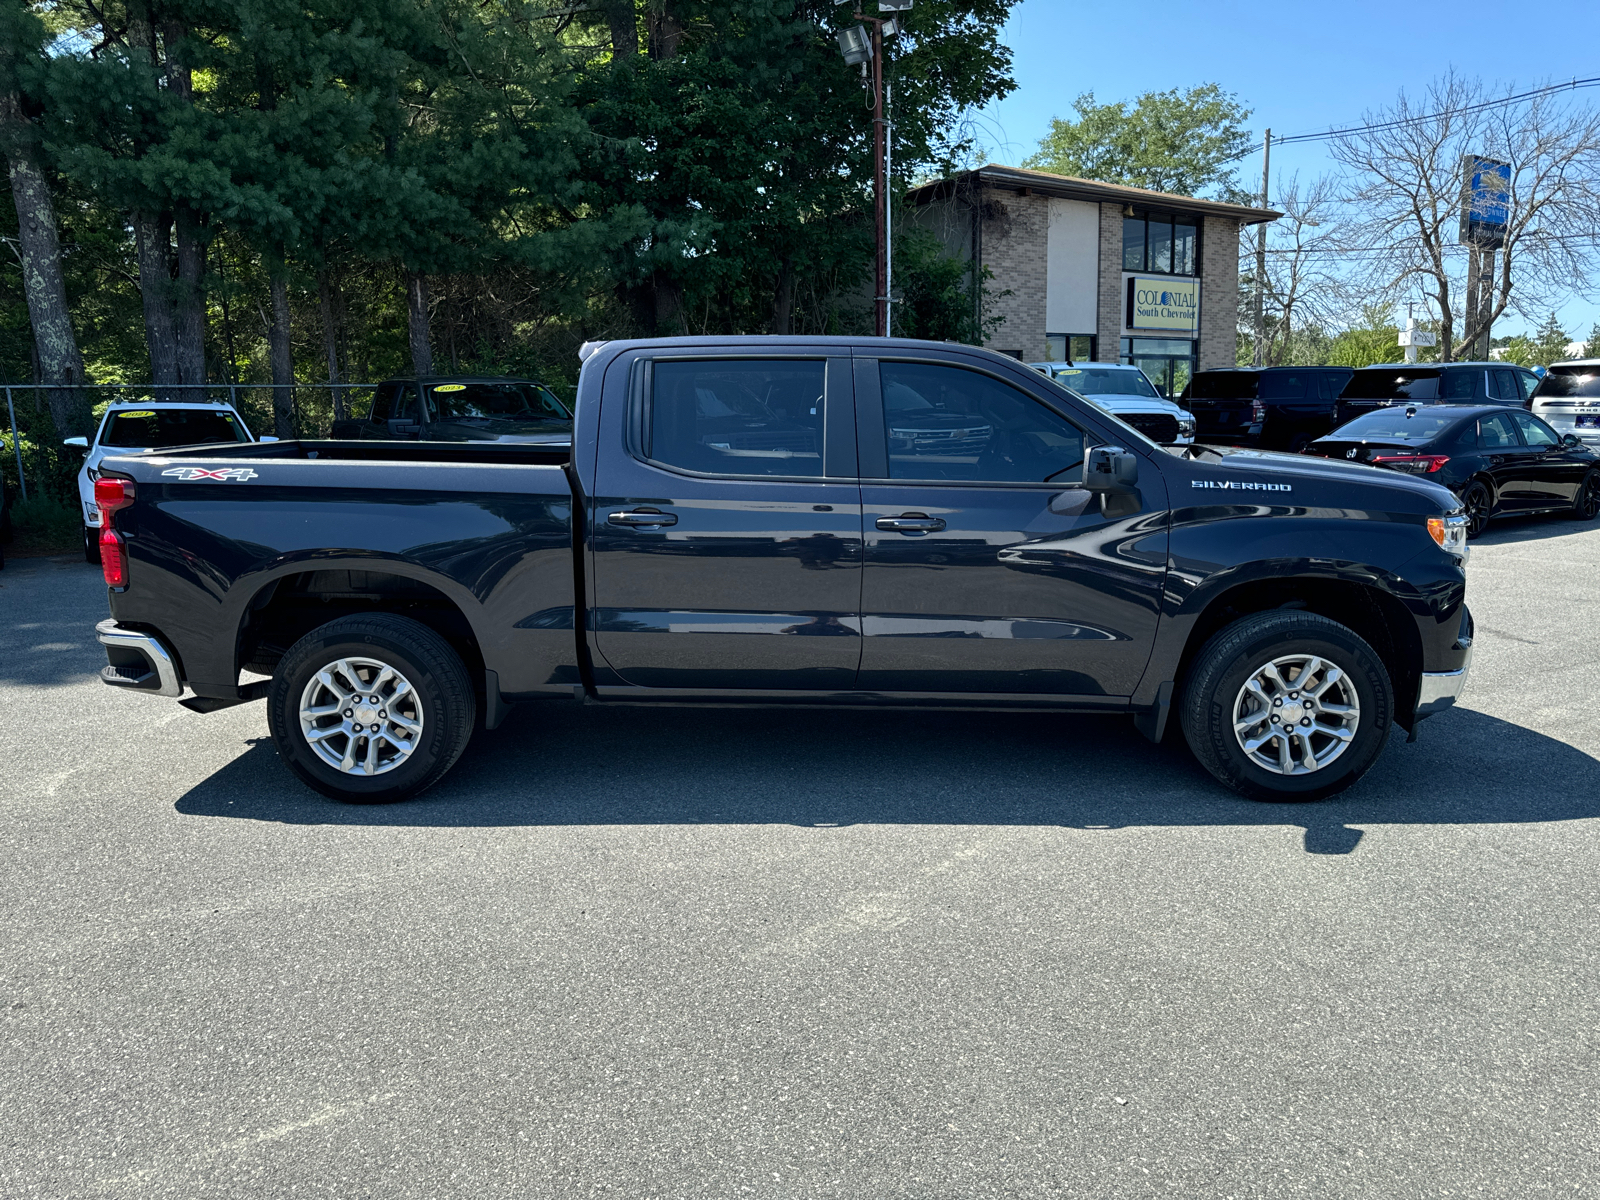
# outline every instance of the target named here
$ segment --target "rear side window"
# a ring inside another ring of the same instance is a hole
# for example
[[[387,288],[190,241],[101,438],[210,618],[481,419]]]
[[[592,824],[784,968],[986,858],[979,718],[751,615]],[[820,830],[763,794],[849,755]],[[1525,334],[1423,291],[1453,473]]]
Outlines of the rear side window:
[[[1480,419],[1478,423],[1478,443],[1480,447],[1490,449],[1514,448],[1520,444],[1512,419],[1512,413],[1498,413]]]
[[[393,410],[394,400],[401,386],[397,384],[385,384],[380,386],[375,390],[372,408],[368,419],[373,423],[385,423],[390,417]]]
[[[1440,384],[1439,394],[1441,398],[1455,400],[1469,400],[1475,398],[1477,380],[1481,373],[1475,369],[1444,372]]]
[[[1307,395],[1308,377],[1304,372],[1266,372],[1261,376],[1257,396],[1263,400],[1273,400],[1288,401],[1305,399]]]
[[[1253,372],[1231,371],[1202,372],[1195,375],[1185,392],[1186,396],[1198,399],[1254,399],[1257,395],[1258,375]]]
[[[1505,401],[1515,402],[1519,403],[1525,398],[1519,384],[1516,372],[1510,369],[1497,369],[1492,372],[1495,386],[1495,398]]]
[[[985,375],[955,367],[913,363],[882,362],[880,370],[891,478],[1006,483],[1075,483],[1081,481],[1086,437],[1079,428],[1029,395]]]
[[[234,414],[215,410],[151,409],[118,411],[111,414],[100,439],[100,445],[115,447],[157,449],[191,445],[242,442],[249,440]]]
[[[821,360],[699,360],[653,362],[644,433],[644,456],[665,465],[701,473],[727,475],[822,476],[826,366]]]
[[[1327,401],[1337,400],[1351,376],[1352,372],[1348,371],[1322,371],[1317,373],[1318,391],[1318,398]]]
[[[1591,365],[1578,367],[1551,367],[1545,377],[1539,382],[1534,394],[1536,398],[1579,398],[1600,399],[1600,366]]]
[[[1440,372],[1436,369],[1379,368],[1355,371],[1342,393],[1342,399],[1403,399],[1432,400],[1438,398]]]

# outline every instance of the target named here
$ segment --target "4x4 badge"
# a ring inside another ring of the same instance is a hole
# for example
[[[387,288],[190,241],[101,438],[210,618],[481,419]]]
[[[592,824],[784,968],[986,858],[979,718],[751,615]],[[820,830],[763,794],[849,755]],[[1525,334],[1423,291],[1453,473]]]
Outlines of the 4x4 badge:
[[[215,480],[220,481],[247,481],[258,477],[258,473],[250,468],[232,468],[210,469],[195,467],[175,467],[163,470],[162,475],[175,477],[185,481]]]

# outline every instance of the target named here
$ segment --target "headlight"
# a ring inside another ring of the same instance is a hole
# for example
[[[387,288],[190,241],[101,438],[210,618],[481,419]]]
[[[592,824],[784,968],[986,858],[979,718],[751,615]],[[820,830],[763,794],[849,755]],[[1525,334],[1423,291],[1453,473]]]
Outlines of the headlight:
[[[1468,554],[1467,537],[1467,518],[1462,513],[1448,516],[1429,518],[1427,523],[1428,531],[1437,544],[1447,552],[1463,557]]]
[[[1178,423],[1179,436],[1194,436],[1196,429],[1196,422],[1193,420],[1180,420]]]

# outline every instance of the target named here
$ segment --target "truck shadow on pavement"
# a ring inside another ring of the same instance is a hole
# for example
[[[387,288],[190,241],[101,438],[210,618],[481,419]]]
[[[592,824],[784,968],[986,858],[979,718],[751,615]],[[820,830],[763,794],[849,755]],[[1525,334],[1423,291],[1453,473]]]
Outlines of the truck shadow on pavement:
[[[1221,788],[1192,759],[1178,734],[1157,748],[1138,736],[1127,718],[933,712],[601,708],[551,705],[519,707],[497,731],[481,734],[443,782],[414,801],[382,806],[351,806],[327,799],[302,786],[282,765],[266,738],[180,798],[175,808],[185,815],[313,825],[464,827],[754,823],[830,828],[855,824],[1038,825],[1086,829],[1186,826],[1301,827],[1308,854],[1348,854],[1357,848],[1365,825],[1526,823],[1600,818],[1600,761],[1558,740],[1471,710],[1456,709],[1425,722],[1414,745],[1397,728],[1377,765],[1358,785],[1334,799],[1310,805],[1250,803]]]

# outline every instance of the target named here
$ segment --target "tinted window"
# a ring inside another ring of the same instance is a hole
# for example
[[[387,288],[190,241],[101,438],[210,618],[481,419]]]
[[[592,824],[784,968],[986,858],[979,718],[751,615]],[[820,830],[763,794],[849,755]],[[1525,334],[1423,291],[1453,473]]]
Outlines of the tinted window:
[[[523,421],[566,421],[571,417],[565,408],[551,393],[535,384],[515,383],[486,383],[450,384],[433,385],[430,398],[438,420],[481,419]]]
[[[1347,371],[1340,372],[1330,371],[1317,372],[1318,392],[1318,398],[1324,400],[1336,400],[1353,372]]]
[[[1518,425],[1527,445],[1544,448],[1560,444],[1560,439],[1551,428],[1542,421],[1525,412],[1517,411],[1510,414]]]
[[[668,465],[699,472],[732,475],[822,476],[825,364],[819,361],[708,360],[654,363],[645,451],[648,458]]]
[[[1253,372],[1231,371],[1200,372],[1194,376],[1186,395],[1199,399],[1255,399],[1259,376]]]
[[[1081,430],[1027,394],[984,375],[952,367],[886,362],[880,364],[891,477],[904,479],[1068,483],[1081,481],[1085,439]]]
[[[1124,218],[1123,245],[1123,270],[1140,271],[1145,270],[1145,219],[1140,218]]]
[[[1524,397],[1517,380],[1516,372],[1509,369],[1497,369],[1492,372],[1495,385],[1495,394],[1498,399],[1509,401],[1521,402]]]
[[[1386,408],[1365,414],[1342,425],[1335,433],[1327,436],[1340,440],[1356,438],[1397,438],[1409,441],[1430,441],[1461,419],[1458,415],[1450,413],[1441,414],[1428,409]]]
[[[1136,370],[1113,370],[1090,368],[1068,368],[1054,372],[1054,377],[1066,386],[1084,395],[1125,395],[1149,398],[1159,398],[1155,390],[1141,372]]]
[[[150,409],[112,412],[100,439],[101,446],[153,449],[203,444],[244,442],[250,440],[233,414],[215,410]]]
[[[1524,402],[1531,397],[1539,382],[1539,378],[1531,372],[1519,369],[1515,374]]]
[[[1263,400],[1299,400],[1305,398],[1307,394],[1308,377],[1303,373],[1297,372],[1266,372],[1261,375],[1258,393],[1259,398]]]
[[[1197,254],[1197,229],[1190,218],[1175,218],[1173,233],[1173,273],[1194,275],[1198,270]]]
[[[1435,399],[1438,395],[1438,381],[1440,373],[1437,369],[1423,368],[1380,368],[1356,370],[1342,392],[1342,397],[1348,399]]]
[[[1150,217],[1148,224],[1148,241],[1149,267],[1151,271],[1162,273],[1172,273],[1173,226],[1169,218]]]
[[[1539,383],[1534,393],[1536,397],[1574,398],[1600,398],[1600,366],[1591,365],[1578,367],[1550,367],[1545,377]]]
[[[384,423],[389,419],[393,410],[394,399],[399,394],[400,384],[383,384],[376,389],[369,418],[372,423]]]
[[[1440,381],[1439,394],[1441,398],[1459,400],[1470,400],[1476,398],[1477,381],[1484,373],[1475,369],[1444,372]]]
[[[1478,442],[1480,447],[1492,449],[1502,449],[1520,445],[1512,420],[1512,413],[1501,413],[1482,418],[1478,422]]]

